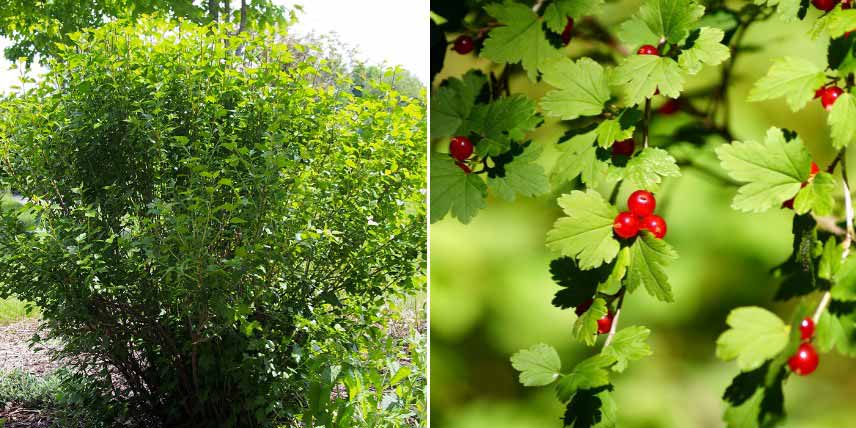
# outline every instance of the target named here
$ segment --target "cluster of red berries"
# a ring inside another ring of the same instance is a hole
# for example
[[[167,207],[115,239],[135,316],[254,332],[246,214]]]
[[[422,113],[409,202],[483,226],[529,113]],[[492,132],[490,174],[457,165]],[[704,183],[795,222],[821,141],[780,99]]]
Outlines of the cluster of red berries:
[[[665,220],[661,217],[653,214],[656,206],[656,201],[652,193],[644,190],[637,190],[630,195],[627,202],[628,210],[620,213],[616,217],[613,224],[614,233],[621,238],[626,239],[634,237],[638,234],[640,229],[649,230],[656,238],[660,239],[665,236],[667,229]]]
[[[598,328],[597,330],[598,334],[605,334],[609,332],[611,328],[614,317],[614,313],[609,309],[606,315],[597,320],[597,324]],[[591,306],[593,302],[593,299],[589,299],[575,308],[575,312],[579,317],[588,310]]]
[[[819,358],[817,353],[811,343],[811,339],[815,330],[815,322],[809,317],[803,319],[800,325],[800,332],[802,342],[798,348],[796,353],[788,360],[788,364],[792,372],[798,375],[802,376],[810,374],[815,371],[819,363]]]
[[[840,87],[834,86],[830,86],[828,87],[822,87],[816,90],[814,97],[815,99],[820,98],[822,106],[827,110],[831,110],[833,105],[839,96],[845,92]]]
[[[474,146],[468,137],[464,136],[456,136],[451,138],[449,148],[450,155],[456,160],[456,164],[468,174],[472,171],[464,161],[470,157],[474,150]]]
[[[801,188],[803,188],[809,184],[819,172],[819,168],[817,164],[812,161],[810,167],[809,177],[805,182],[801,183]],[[782,203],[782,208],[793,209],[793,206],[795,197],[793,197]]]

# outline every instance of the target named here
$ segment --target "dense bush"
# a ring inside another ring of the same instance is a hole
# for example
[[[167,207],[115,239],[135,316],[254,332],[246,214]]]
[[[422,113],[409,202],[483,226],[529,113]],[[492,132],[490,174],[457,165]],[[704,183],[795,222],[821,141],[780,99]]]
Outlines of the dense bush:
[[[4,212],[0,229],[0,296],[18,295],[42,308],[46,337],[60,338],[64,345],[58,352],[77,372],[91,375],[96,396],[110,400],[112,416],[151,426],[267,426],[298,411],[311,362],[296,357],[311,333],[298,325],[314,318],[359,331],[364,324],[349,314],[375,306],[388,295],[421,286],[425,241],[424,103],[385,89],[380,96],[354,97],[345,80],[333,86],[313,83],[324,62],[293,62],[289,47],[275,43],[273,35],[231,36],[228,28],[171,23],[147,18],[133,27],[119,22],[72,37],[74,44],[63,48],[38,87],[1,103],[0,133],[3,183],[28,201],[20,209]],[[22,213],[37,219],[31,226],[18,220]]]

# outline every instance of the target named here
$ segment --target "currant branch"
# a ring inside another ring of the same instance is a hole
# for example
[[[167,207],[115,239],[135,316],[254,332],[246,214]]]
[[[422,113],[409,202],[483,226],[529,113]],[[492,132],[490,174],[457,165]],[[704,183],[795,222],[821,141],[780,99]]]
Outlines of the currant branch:
[[[626,291],[626,287],[622,286],[617,297],[618,299],[614,316],[612,320],[608,335],[604,342],[603,347],[604,348],[608,347],[612,341],[615,335],[619,321],[623,305],[624,298]]]

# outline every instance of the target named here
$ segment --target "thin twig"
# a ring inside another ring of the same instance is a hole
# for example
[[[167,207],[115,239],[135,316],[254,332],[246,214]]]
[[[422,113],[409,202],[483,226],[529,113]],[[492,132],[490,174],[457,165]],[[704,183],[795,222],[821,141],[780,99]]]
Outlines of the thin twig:
[[[649,137],[649,125],[651,113],[651,98],[646,98],[644,111],[643,134],[643,147],[646,148],[648,147]]]
[[[618,302],[616,306],[616,311],[611,324],[610,330],[606,339],[604,343],[603,348],[608,347],[615,335],[621,312],[626,289],[625,287],[622,287],[619,293]]]
[[[623,180],[618,180],[615,184],[611,192],[609,200],[610,204],[615,204],[619,191],[622,181]]]
[[[817,228],[824,231],[828,232],[837,236],[843,237],[846,235],[846,231],[842,228],[838,226],[836,217],[831,216],[812,216],[817,224]]]
[[[533,5],[532,10],[532,11],[536,13],[537,14],[546,1],[544,0],[539,0]]]
[[[846,165],[845,160],[846,154],[843,148],[839,155],[841,166],[842,182],[845,204],[846,220],[845,228],[846,232],[842,244],[843,248],[842,255],[842,261],[848,257],[854,234],[854,228],[853,224],[854,216],[854,211],[853,206],[846,169]],[[814,324],[817,324],[821,315],[826,309],[831,301],[831,293],[828,289],[824,293],[812,317]]]

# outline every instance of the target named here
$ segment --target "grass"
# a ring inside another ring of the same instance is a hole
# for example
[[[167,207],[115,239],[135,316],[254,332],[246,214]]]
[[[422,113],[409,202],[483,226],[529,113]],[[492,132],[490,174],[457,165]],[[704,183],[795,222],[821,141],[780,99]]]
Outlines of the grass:
[[[26,303],[14,298],[10,298],[8,299],[0,299],[0,325],[10,324],[16,322],[29,318],[34,318],[40,316],[37,309],[28,314],[26,308]]]

